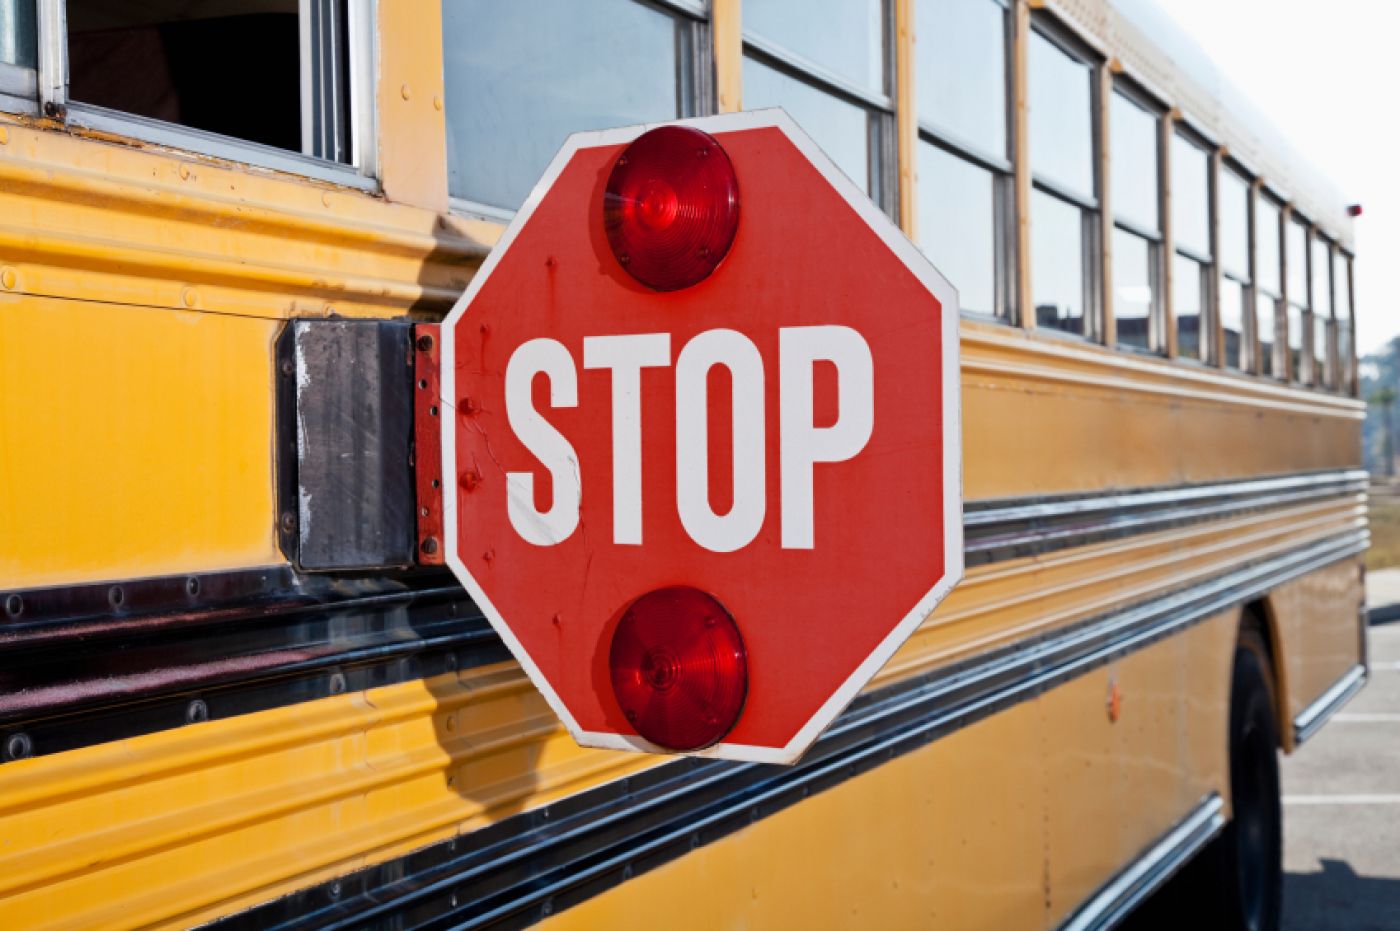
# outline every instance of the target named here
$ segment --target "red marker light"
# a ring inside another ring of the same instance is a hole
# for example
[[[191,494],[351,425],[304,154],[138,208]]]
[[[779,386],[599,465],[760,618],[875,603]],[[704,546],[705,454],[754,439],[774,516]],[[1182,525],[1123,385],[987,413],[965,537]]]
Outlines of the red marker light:
[[[719,742],[736,724],[747,696],[748,675],[746,653],[737,625],[726,609],[714,597],[690,587],[675,587],[655,590],[636,600],[623,615],[613,636],[609,657],[611,680],[618,703],[637,733],[650,742],[672,751],[695,751]]]
[[[1363,207],[1360,203],[1347,206],[1347,212],[1350,217],[1354,218],[1362,216],[1363,212]]]
[[[656,291],[674,291],[694,285],[712,273],[724,259],[734,239],[740,217],[737,177],[727,154],[712,135],[683,126],[665,126],[646,132],[633,141],[619,156],[608,179],[604,197],[604,225],[613,254],[633,278]]]

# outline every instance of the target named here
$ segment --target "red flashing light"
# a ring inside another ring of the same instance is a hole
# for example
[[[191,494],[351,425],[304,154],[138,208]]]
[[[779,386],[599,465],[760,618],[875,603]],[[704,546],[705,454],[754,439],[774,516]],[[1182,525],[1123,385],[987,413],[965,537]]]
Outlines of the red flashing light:
[[[739,220],[739,196],[737,178],[727,153],[711,135],[689,127],[663,126],[640,135],[619,155],[607,182],[604,198],[604,225],[613,254],[633,278],[656,291],[674,291],[694,285],[710,275],[724,259],[735,237]]]
[[[629,722],[643,738],[663,748],[675,751],[696,751],[717,743],[732,730],[743,708],[749,684],[746,651],[736,623],[720,602],[710,595],[690,587],[672,587],[653,591],[633,601],[621,618],[612,639],[609,664],[614,693]]]
[[[1363,212],[1362,204],[1352,204],[1347,207],[1347,212],[1350,217],[1354,218],[1362,216]]]

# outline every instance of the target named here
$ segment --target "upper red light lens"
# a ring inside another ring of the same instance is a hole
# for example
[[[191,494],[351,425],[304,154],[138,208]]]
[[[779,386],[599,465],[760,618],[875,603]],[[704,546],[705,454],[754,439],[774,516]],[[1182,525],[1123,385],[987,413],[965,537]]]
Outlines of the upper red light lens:
[[[736,234],[739,218],[738,180],[727,154],[711,135],[689,127],[665,126],[646,132],[633,141],[619,156],[608,179],[604,199],[604,226],[614,255],[633,278],[656,291],[674,291],[696,284],[712,273],[724,259]]]
[[[631,725],[649,742],[673,751],[696,751],[716,743],[735,727],[747,695],[748,675],[746,653],[737,625],[726,609],[713,596],[689,587],[673,587],[653,591],[636,600],[623,615],[614,634],[608,658],[614,694]]]

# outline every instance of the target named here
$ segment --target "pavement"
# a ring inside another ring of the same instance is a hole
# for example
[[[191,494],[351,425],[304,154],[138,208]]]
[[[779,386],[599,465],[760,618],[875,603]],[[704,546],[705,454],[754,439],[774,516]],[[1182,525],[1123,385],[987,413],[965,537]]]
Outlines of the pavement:
[[[1373,571],[1367,576],[1371,677],[1364,690],[1336,714],[1310,741],[1282,763],[1285,855],[1284,931],[1400,931],[1400,569]]]

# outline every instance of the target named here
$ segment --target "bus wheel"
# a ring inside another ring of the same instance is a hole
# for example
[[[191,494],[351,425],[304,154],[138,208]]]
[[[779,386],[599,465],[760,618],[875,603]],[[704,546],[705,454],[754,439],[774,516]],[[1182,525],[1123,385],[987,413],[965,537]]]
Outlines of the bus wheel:
[[[1268,656],[1263,640],[1256,630],[1243,629],[1234,655],[1229,732],[1231,790],[1233,818],[1202,857],[1195,875],[1221,927],[1246,931],[1277,931],[1280,921],[1282,885],[1282,826],[1278,748]]]

